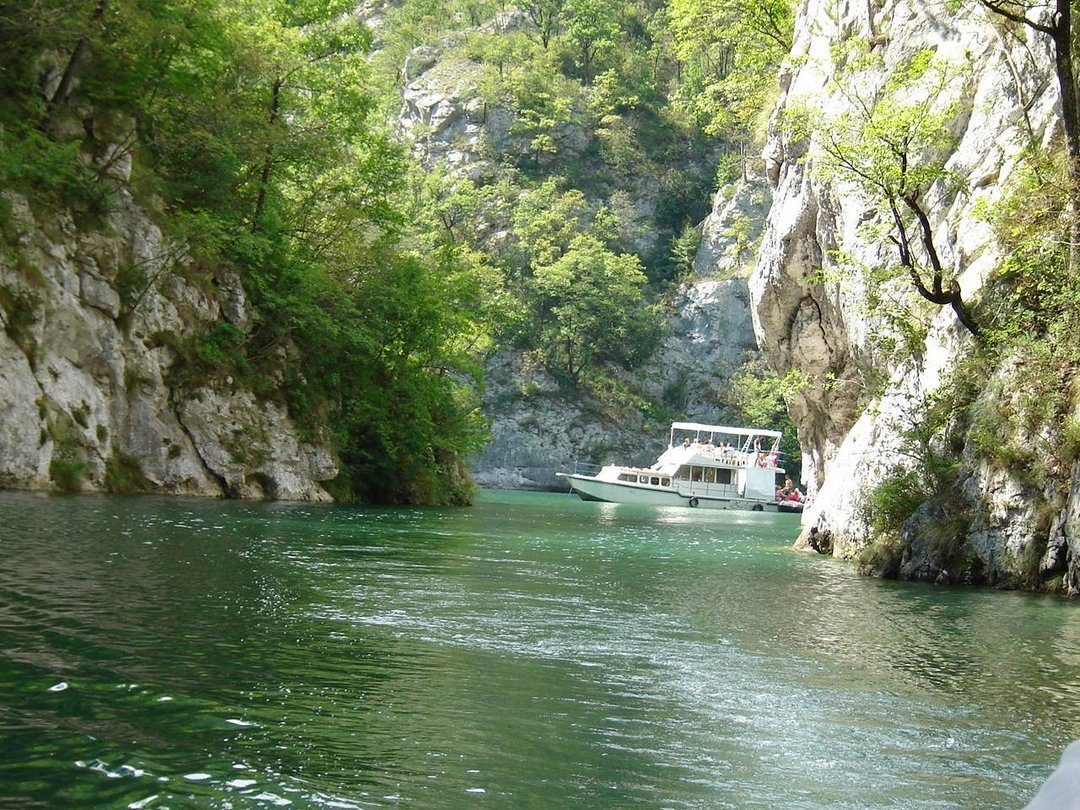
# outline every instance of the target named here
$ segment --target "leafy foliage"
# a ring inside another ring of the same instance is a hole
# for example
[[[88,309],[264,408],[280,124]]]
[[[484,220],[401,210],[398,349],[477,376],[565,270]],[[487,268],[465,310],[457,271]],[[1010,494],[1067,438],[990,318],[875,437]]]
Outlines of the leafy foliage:
[[[463,35],[456,47],[446,32],[473,22],[458,0],[408,0],[390,12],[379,33],[384,45],[374,59],[385,111],[393,118],[400,109],[400,66],[408,49],[425,42],[441,52],[440,63],[475,81],[487,115],[496,107],[512,115],[509,135],[492,161],[502,164],[475,180],[478,186],[512,183],[522,195],[553,181],[564,192],[578,191],[592,208],[605,207],[618,238],[617,249],[637,254],[651,283],[671,279],[679,271],[670,254],[672,241],[687,227],[698,223],[707,212],[716,162],[723,153],[741,156],[752,140],[752,121],[762,115],[775,82],[774,71],[783,57],[783,47],[749,22],[759,14],[744,0],[727,4],[742,26],[723,45],[739,55],[765,47],[769,55],[752,76],[742,69],[729,80],[743,82],[749,93],[739,113],[730,111],[734,97],[716,98],[714,112],[730,114],[730,127],[713,127],[694,108],[703,86],[693,83],[699,50],[713,48],[688,6],[676,17],[677,4],[643,4],[620,0],[531,0],[520,6],[521,16],[510,10],[493,18]],[[656,213],[646,222],[623,200],[640,197],[652,177],[661,184]],[[782,43],[790,34],[790,11],[778,0],[768,11],[776,14]],[[480,212],[480,221],[493,222],[491,210]],[[410,22],[423,17],[423,30]]]
[[[675,53],[685,66],[683,83],[678,92],[679,101],[712,134],[722,136],[730,142],[735,153],[742,154],[753,137],[755,125],[767,107],[777,69],[790,50],[794,13],[791,0],[765,0],[752,4],[739,0],[672,0],[669,13]]]
[[[151,488],[136,458],[122,451],[115,449],[106,462],[104,484],[107,492],[119,494],[127,494],[150,491]]]
[[[845,109],[826,117],[817,111],[795,108],[789,112],[787,126],[794,137],[813,137],[821,152],[817,168],[821,176],[854,185],[878,211],[879,217],[863,230],[870,240],[894,247],[899,262],[875,282],[904,278],[920,297],[938,306],[948,304],[968,331],[977,335],[980,326],[963,298],[956,275],[941,258],[924,200],[932,185],[946,190],[959,188],[959,179],[946,169],[946,160],[955,141],[949,126],[959,111],[957,93],[965,78],[963,70],[935,59],[930,51],[918,51],[902,64],[890,68],[887,78],[880,87],[872,78],[881,69],[880,56],[857,41],[839,46],[834,58],[845,67],[834,84],[835,91],[848,99]]]
[[[9,100],[2,106],[0,175],[5,185],[51,205],[101,207],[115,189],[98,151],[106,138],[134,158],[139,173],[169,205],[161,217],[173,240],[186,246],[185,274],[211,285],[218,267],[238,271],[256,311],[250,330],[223,321],[181,346],[175,378],[192,386],[228,377],[266,397],[282,398],[313,433],[328,433],[344,465],[338,495],[379,500],[468,501],[470,486],[459,460],[476,447],[484,432],[467,384],[476,344],[485,331],[476,304],[479,267],[451,256],[420,254],[403,241],[405,219],[396,197],[405,177],[406,158],[374,125],[366,49],[371,35],[351,14],[352,2],[249,0],[228,4],[213,0],[98,0],[70,3],[43,0],[17,8],[6,3],[0,15],[0,34],[17,45],[0,55],[0,88]],[[56,454],[52,475],[62,487],[77,488],[84,468],[79,448],[63,446]],[[126,309],[134,308],[148,280],[133,267],[122,280]],[[107,469],[108,480],[124,490],[139,478],[118,455]]]
[[[540,310],[544,314],[540,334],[541,349],[552,365],[565,372],[570,379],[577,380],[583,368],[595,367],[604,361],[630,365],[648,355],[657,336],[658,327],[642,304],[641,286],[646,278],[636,257],[612,253],[593,235],[580,235],[574,238],[564,254],[552,263],[537,268],[533,280]]]
[[[461,459],[477,448],[485,432],[473,396],[480,360],[494,345],[512,343],[535,352],[573,384],[619,392],[618,373],[643,362],[658,341],[663,317],[646,303],[649,282],[664,281],[690,264],[694,224],[705,214],[717,155],[746,141],[740,129],[764,102],[762,93],[718,95],[711,113],[741,123],[715,127],[696,112],[688,79],[707,42],[690,43],[691,29],[672,6],[615,0],[527,0],[520,8],[533,25],[509,25],[506,4],[492,0],[406,0],[388,7],[377,54],[367,54],[373,35],[358,21],[352,0],[37,0],[24,4],[0,2],[0,94],[0,183],[40,204],[100,218],[118,190],[116,162],[133,162],[132,185],[145,201],[158,200],[160,223],[178,249],[174,269],[209,291],[224,270],[239,274],[255,311],[250,327],[222,322],[186,341],[160,336],[178,355],[173,382],[192,386],[230,379],[266,398],[283,400],[312,436],[330,437],[343,464],[336,495],[388,501],[467,501],[470,489]],[[509,113],[508,150],[486,175],[471,179],[421,171],[387,135],[381,114],[400,105],[399,70],[412,47],[436,42],[476,80],[482,101]],[[786,6],[776,5],[777,32],[754,27],[755,11],[746,3],[737,15],[742,37],[724,42],[743,66],[778,58]],[[125,323],[130,321],[159,272],[131,266],[119,278]],[[643,221],[632,196],[641,177],[658,178],[655,221]],[[30,332],[27,303],[5,293],[6,324],[24,339]],[[114,478],[135,480],[118,457]],[[442,42],[447,31],[468,30],[467,34]],[[742,89],[763,87],[760,73]]]

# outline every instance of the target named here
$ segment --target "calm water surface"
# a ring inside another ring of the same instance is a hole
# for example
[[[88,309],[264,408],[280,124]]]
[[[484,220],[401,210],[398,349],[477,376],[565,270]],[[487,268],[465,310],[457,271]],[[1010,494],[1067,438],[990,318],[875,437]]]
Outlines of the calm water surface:
[[[371,807],[1017,807],[1031,796],[1068,741],[1080,736],[1080,606],[1029,595],[941,589],[860,579],[845,565],[787,550],[797,528],[796,516],[669,510],[587,503],[559,494],[489,493],[469,510],[346,508],[96,497],[67,498],[0,493],[0,805]]]

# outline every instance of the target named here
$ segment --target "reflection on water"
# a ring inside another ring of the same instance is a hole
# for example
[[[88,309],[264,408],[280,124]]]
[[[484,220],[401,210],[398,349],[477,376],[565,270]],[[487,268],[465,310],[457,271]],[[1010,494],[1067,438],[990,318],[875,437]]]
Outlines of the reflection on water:
[[[941,589],[860,579],[846,565],[789,551],[797,516],[616,506],[548,495],[489,493],[475,510],[375,509],[200,502],[149,498],[63,498],[0,493],[5,564],[0,572],[0,804],[155,806],[180,803],[363,807],[405,803],[448,808],[485,800],[500,806],[629,805],[684,807],[1017,806],[1032,794],[1068,741],[1080,735],[1080,606],[1027,595]]]

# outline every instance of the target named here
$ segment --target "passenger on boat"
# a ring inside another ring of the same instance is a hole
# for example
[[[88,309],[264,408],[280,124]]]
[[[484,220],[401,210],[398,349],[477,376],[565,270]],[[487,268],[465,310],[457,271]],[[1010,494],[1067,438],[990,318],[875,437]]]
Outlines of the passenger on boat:
[[[777,500],[782,501],[787,499],[793,489],[793,485],[790,478],[786,478],[784,486],[776,488],[776,496]]]

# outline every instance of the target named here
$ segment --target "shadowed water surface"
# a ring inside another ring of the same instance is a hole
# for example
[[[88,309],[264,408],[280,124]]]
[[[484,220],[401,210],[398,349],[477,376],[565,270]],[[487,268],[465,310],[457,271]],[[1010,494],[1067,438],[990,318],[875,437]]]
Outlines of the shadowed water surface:
[[[941,589],[860,579],[845,565],[787,550],[797,530],[796,516],[655,509],[590,503],[559,495],[487,492],[473,510],[379,509],[2,493],[0,502],[0,804],[132,806],[457,807],[1011,807],[1029,799],[1068,741],[1080,736],[1080,606],[1030,595]]]

